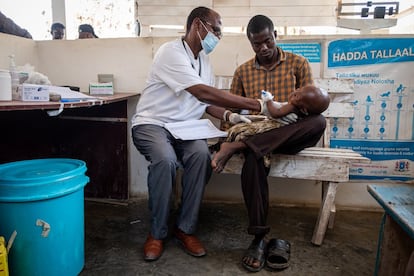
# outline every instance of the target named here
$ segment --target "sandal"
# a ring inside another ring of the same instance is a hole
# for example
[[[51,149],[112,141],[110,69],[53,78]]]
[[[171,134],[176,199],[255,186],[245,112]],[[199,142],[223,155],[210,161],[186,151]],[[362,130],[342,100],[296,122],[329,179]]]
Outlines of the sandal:
[[[242,259],[242,264],[245,269],[251,272],[257,272],[264,268],[266,257],[266,246],[267,248],[266,241],[263,239],[259,241],[253,240],[246,252],[244,257],[248,257],[251,258],[260,262],[260,264],[258,267],[254,267],[249,265],[243,260]]]
[[[288,267],[289,265],[290,253],[291,247],[290,242],[285,240],[279,239],[271,239],[268,244],[267,249],[268,253],[267,257],[266,262],[267,267],[271,269],[278,270],[284,269]]]

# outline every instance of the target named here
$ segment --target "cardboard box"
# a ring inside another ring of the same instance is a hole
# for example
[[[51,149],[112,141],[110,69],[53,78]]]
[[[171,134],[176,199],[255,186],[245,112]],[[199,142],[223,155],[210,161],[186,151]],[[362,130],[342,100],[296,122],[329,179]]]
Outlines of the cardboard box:
[[[23,85],[19,85],[17,91],[13,91],[12,95],[12,99],[14,100],[23,101],[49,101],[49,87],[48,85],[26,84],[21,84]]]
[[[113,83],[111,82],[107,82],[109,83],[90,83],[89,86],[89,94],[92,95],[112,95],[114,94]]]
[[[114,75],[112,74],[98,74],[98,83],[107,83],[111,82],[114,83]]]

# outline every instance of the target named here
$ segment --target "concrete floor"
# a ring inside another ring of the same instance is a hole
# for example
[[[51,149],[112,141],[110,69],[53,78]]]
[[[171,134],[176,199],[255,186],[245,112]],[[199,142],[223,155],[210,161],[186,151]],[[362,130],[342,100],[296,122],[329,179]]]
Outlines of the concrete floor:
[[[241,259],[252,238],[246,232],[247,219],[244,205],[204,202],[200,214],[200,221],[197,234],[207,249],[207,257],[195,258],[186,254],[172,239],[166,243],[164,254],[157,262],[145,262],[142,258],[143,247],[149,228],[149,214],[146,200],[141,200],[124,205],[101,203],[86,201],[85,206],[85,266],[80,275],[120,275],[124,276],[133,275],[243,275],[248,274],[241,265]],[[264,269],[255,275],[330,275],[374,275],[378,235],[382,213],[376,212],[337,211],[334,229],[328,231],[322,246],[314,246],[310,242],[318,210],[313,208],[279,207],[271,207],[269,221],[272,228],[269,237],[276,237],[289,240],[292,245],[290,267],[283,271],[271,272]]]

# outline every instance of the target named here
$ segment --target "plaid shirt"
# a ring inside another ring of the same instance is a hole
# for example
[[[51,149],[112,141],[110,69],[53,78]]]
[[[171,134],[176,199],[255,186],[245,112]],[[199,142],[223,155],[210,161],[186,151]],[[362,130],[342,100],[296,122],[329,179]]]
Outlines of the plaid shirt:
[[[266,90],[274,95],[274,100],[281,102],[286,102],[288,99],[288,95],[296,89],[309,84],[313,84],[312,74],[309,62],[304,57],[288,52],[283,51],[281,48],[277,47],[279,61],[269,69],[259,65],[255,57],[238,67],[235,72],[233,78],[230,91],[231,93],[250,98],[261,99],[261,90]]]

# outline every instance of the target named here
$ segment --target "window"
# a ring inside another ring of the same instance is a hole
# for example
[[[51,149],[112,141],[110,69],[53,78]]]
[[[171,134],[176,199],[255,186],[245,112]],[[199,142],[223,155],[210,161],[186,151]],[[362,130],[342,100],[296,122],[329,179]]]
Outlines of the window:
[[[121,37],[135,37],[134,3],[134,0],[66,0],[66,19],[67,39],[78,39],[78,26],[81,24],[89,24],[93,26],[94,30],[98,37],[106,38]]]
[[[66,22],[62,22],[66,28],[66,39],[78,39],[78,26],[81,24],[91,24],[94,28],[96,34],[100,37],[106,38],[115,37],[135,37],[134,0],[61,0],[61,6],[58,2],[53,8],[57,14],[66,14]],[[53,21],[51,0],[0,0],[0,10],[8,17],[21,27],[27,29],[31,34],[35,40],[51,40],[50,28]]]
[[[18,25],[22,28],[27,29],[34,39],[38,40],[42,40],[51,39],[50,28],[52,21],[52,17],[51,0],[12,0],[14,1],[6,0],[0,0],[0,9],[3,14],[7,17],[11,19]]]

